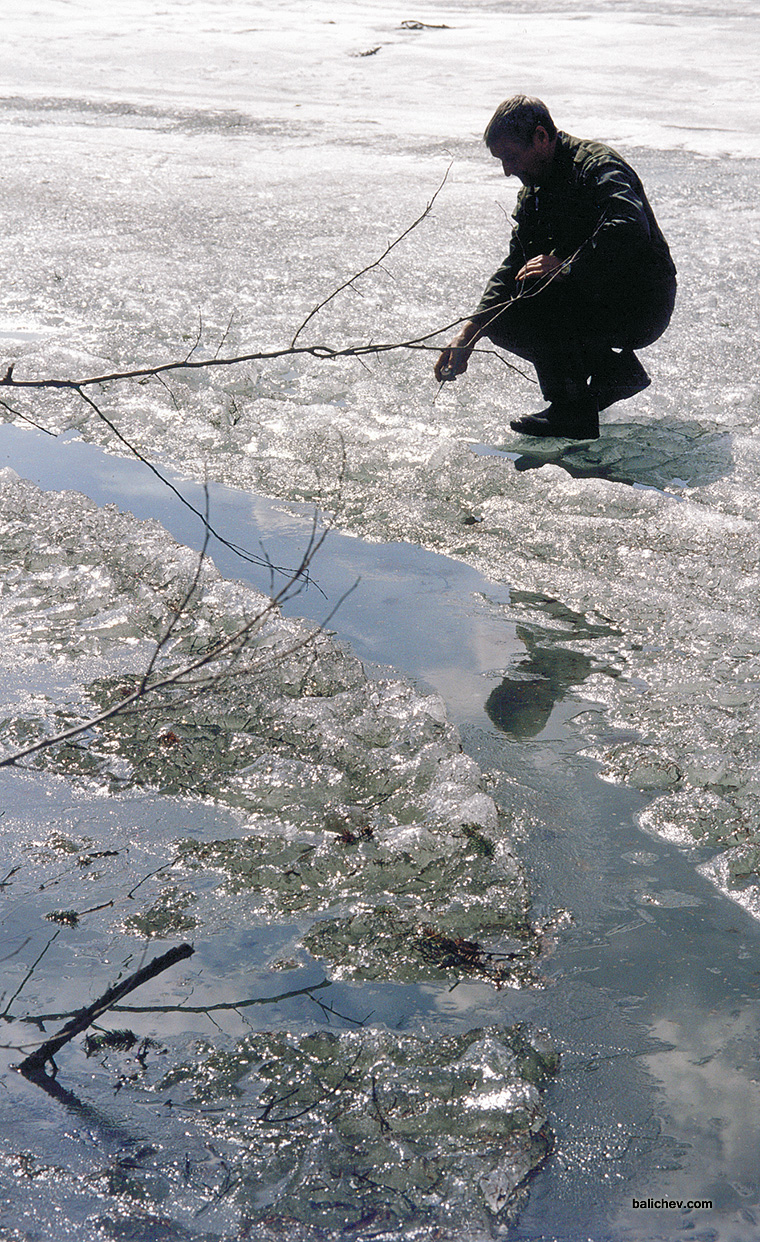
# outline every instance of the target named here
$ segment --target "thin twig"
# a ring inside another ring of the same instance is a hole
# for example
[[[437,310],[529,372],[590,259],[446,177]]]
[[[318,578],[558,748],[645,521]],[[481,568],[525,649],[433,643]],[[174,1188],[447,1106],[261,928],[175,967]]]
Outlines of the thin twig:
[[[199,345],[203,334],[203,322],[202,311],[199,309],[199,325],[195,341],[193,345],[186,356],[186,363],[192,357]]]
[[[6,1018],[13,1002],[21,992],[30,978],[31,978],[37,966],[60,933],[60,930],[55,932],[32,964],[24,978],[8,1002],[4,1010],[0,1016]]]
[[[16,410],[5,401],[0,399],[0,405],[4,408],[16,418],[20,419],[53,438],[57,438],[57,433],[51,431],[30,417]]]
[[[346,288],[352,286],[354,281],[368,272],[380,266],[389,253],[415,229],[429,214],[448,177],[452,165],[450,163],[438,187],[426,207],[413,223],[390,243],[379,257],[346,280],[312,309],[295,333],[291,341],[291,347],[295,346],[298,338],[309,322],[331,301]]]
[[[235,310],[233,309],[226,329],[221,337],[214,356],[216,358],[219,354],[230,333],[235,316]]]
[[[157,661],[168,643],[174,630],[179,623],[197,590],[206,558],[206,554],[211,532],[208,519],[209,515],[209,496],[207,482],[204,486],[205,503],[203,519],[204,523],[204,539],[198,558],[195,571],[189,587],[154,650],[139,684],[139,689],[145,691]]]
[[[161,375],[156,375],[154,378],[158,381],[168,394],[173,404],[175,409],[178,413],[181,412],[181,406],[176,396],[171,388]]]
[[[319,551],[330,530],[329,525],[318,535],[315,518],[308,544],[299,566],[278,593],[271,597],[259,612],[236,631],[209,647],[203,655],[147,684],[143,677],[135,690],[97,715],[50,736],[44,737],[0,759],[0,767],[13,766],[38,751],[69,740],[118,716],[149,710],[154,706],[155,698],[145,704],[146,698],[175,687],[182,688],[186,698],[208,692],[230,676],[229,664],[219,672],[196,678],[192,675],[201,672],[224,657],[235,659],[240,655],[252,633],[261,628],[263,622],[302,589],[303,578],[311,562]],[[262,653],[260,663],[237,669],[238,673],[251,674],[260,672],[263,667],[272,667],[311,644],[330,622],[345,600],[357,586],[355,582],[339,598],[322,623],[280,650],[268,649]],[[159,649],[163,649],[166,640],[164,636],[158,641]],[[176,618],[170,622],[170,630],[176,623]]]
[[[203,522],[205,531],[242,559],[256,565],[263,565],[262,559],[226,539],[210,525],[207,518],[194,506],[183,495],[159,469],[124,436],[113,422],[87,393],[82,390],[82,385],[72,383],[70,386],[112,432],[120,443],[136,458],[152,472],[180,501],[188,509]],[[281,568],[280,572],[291,572]]]
[[[168,862],[163,864],[162,866],[150,872],[139,880],[126,895],[126,899],[133,899],[134,893],[145,883],[150,879],[173,867],[182,858],[181,852]]]

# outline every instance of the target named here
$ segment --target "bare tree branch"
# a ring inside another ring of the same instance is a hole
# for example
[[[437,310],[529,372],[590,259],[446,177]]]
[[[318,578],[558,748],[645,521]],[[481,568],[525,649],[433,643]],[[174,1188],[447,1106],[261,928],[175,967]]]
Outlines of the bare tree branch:
[[[341,292],[348,287],[352,287],[354,281],[374,269],[380,267],[387,255],[419,225],[429,214],[448,177],[452,165],[450,163],[438,187],[424,210],[411,225],[392,241],[378,258],[351,276],[312,309],[295,333],[291,341],[291,347],[295,346],[298,338],[309,322],[331,301]]]
[[[434,338],[461,325],[469,316],[465,315],[421,335],[407,340],[337,348],[324,344],[305,346],[287,346],[276,349],[257,351],[225,358],[169,362],[155,366],[138,368],[76,379],[45,379],[27,380],[4,377],[0,382],[0,387],[19,389],[72,391],[80,393],[80,389],[117,382],[154,377],[174,371],[207,369],[218,367],[229,367],[252,361],[269,361],[289,356],[308,355],[320,360],[332,360],[381,354],[404,349],[436,350],[440,347],[431,343]]]
[[[0,383],[0,387],[39,390],[66,390],[75,392],[85,399],[84,388],[116,382],[162,376],[168,372],[236,366],[246,362],[275,360],[282,357],[306,355],[321,360],[375,356],[404,349],[438,351],[440,346],[432,343],[434,339],[462,325],[471,317],[469,313],[420,335],[402,341],[376,342],[339,348],[327,344],[297,345],[298,337],[312,318],[340,292],[365,273],[381,265],[388,253],[415,229],[428,215],[448,176],[450,165],[440,185],[421,215],[389,245],[380,257],[350,277],[322,301],[316,305],[296,331],[289,346],[240,354],[230,357],[193,360],[191,356],[197,346],[182,360],[77,379],[51,379],[19,380],[14,378],[13,365],[9,366]],[[486,328],[513,303],[537,296],[564,274],[586,246],[590,244],[606,222],[603,216],[589,237],[553,272],[528,289],[523,287],[513,296],[491,308],[493,314],[483,323]],[[114,432],[130,451],[139,457],[139,453],[113,428]],[[502,360],[510,369],[523,376],[523,371],[506,360]]]
[[[319,534],[316,515],[311,534],[300,564],[277,593],[270,597],[261,609],[233,633],[212,644],[202,655],[150,681],[150,674],[178,621],[176,613],[159,639],[148,666],[136,689],[102,712],[55,734],[42,738],[0,759],[0,768],[12,766],[42,750],[70,740],[119,716],[150,710],[156,706],[156,698],[161,692],[176,688],[181,689],[185,701],[206,693],[230,677],[233,664],[245,650],[248,641],[270,616],[278,614],[282,604],[299,593],[308,577],[308,569],[329,534],[329,525]],[[339,598],[321,624],[277,650],[269,647],[262,651],[258,660],[235,668],[238,675],[255,675],[313,644],[355,587],[355,582]],[[181,607],[185,611],[196,587],[204,555],[202,551],[196,573]],[[206,671],[223,658],[228,662],[218,671]]]

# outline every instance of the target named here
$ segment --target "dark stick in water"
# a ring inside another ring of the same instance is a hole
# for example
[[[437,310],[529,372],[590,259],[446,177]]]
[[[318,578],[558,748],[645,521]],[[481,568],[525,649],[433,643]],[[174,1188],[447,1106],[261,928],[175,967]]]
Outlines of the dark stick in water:
[[[190,944],[182,944],[171,949],[109,989],[94,1003],[78,1011],[70,1021],[53,1037],[42,1044],[17,1067],[24,1076],[33,1081],[48,1077],[45,1070],[47,1063],[51,1063],[56,1073],[54,1056],[63,1046],[82,1032],[98,1017],[125,996],[179,961],[191,956],[195,950]]]

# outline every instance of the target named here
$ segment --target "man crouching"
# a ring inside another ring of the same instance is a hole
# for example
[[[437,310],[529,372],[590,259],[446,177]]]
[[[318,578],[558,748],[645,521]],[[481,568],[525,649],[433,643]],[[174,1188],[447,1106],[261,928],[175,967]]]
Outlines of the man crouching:
[[[558,130],[542,101],[518,95],[500,104],[486,129],[483,140],[508,176],[517,176],[522,183],[514,215],[516,221],[508,256],[490,280],[477,309],[442,352],[434,368],[437,380],[452,379],[466,370],[471,352],[481,337],[533,363],[548,408],[510,423],[513,429],[528,435],[589,439],[599,437],[599,411],[644,389],[651,380],[633,351],[657,341],[670,323],[676,292],[676,268],[637,174],[616,152],[601,143],[576,139]]]

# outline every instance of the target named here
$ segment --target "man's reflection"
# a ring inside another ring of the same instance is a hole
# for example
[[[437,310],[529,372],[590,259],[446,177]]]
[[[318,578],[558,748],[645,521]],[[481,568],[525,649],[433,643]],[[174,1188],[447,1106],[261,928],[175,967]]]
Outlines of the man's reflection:
[[[536,637],[528,628],[517,626],[517,635],[526,646],[528,657],[517,667],[518,676],[505,678],[491,693],[485,703],[485,709],[492,722],[503,731],[517,738],[535,737],[545,728],[555,703],[562,699],[569,688],[581,684],[595,668],[593,661],[581,653],[557,647],[540,646]]]

